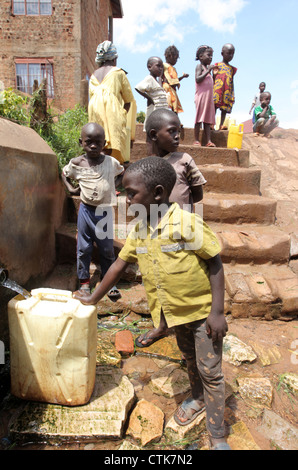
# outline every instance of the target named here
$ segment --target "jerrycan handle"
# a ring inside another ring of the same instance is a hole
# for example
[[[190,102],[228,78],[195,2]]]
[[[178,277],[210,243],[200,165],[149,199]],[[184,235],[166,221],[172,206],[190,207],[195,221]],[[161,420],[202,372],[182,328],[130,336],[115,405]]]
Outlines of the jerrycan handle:
[[[239,125],[239,133],[243,133],[244,129],[244,124],[243,123]]]

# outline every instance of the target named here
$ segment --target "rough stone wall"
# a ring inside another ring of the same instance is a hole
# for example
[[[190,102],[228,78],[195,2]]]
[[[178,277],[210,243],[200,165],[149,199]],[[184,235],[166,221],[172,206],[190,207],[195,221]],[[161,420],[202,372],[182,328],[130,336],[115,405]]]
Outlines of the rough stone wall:
[[[54,105],[62,109],[66,109],[82,102],[81,91],[81,81],[85,79],[87,73],[91,74],[95,67],[94,61],[97,44],[107,38],[108,30],[108,17],[111,13],[110,0],[73,0],[63,1],[53,0],[53,14],[49,16],[16,16],[12,15],[11,0],[1,0],[0,5],[0,79],[4,84],[5,88],[11,87],[15,88],[15,58],[54,58],[54,80],[55,94]]]
[[[0,179],[0,266],[8,270],[10,279],[25,287],[31,280],[42,278],[48,274],[56,263],[56,241],[55,234],[57,229],[61,224],[64,216],[65,194],[58,172],[57,157],[46,143],[36,132],[31,129],[0,118],[0,162],[1,168]],[[16,294],[0,286],[0,340],[3,340],[5,333],[7,301]]]

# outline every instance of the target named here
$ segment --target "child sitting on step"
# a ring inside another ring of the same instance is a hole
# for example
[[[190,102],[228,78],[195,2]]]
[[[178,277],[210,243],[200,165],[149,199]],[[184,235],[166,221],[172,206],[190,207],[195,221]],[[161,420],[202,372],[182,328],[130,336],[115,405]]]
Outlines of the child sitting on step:
[[[178,345],[186,360],[192,395],[181,404],[174,416],[175,421],[182,426],[189,424],[206,409],[206,422],[213,450],[231,450],[225,440],[224,419],[225,397],[225,385],[222,370],[222,343],[228,329],[224,314],[224,274],[220,254],[220,245],[215,235],[198,214],[183,211],[177,203],[171,203],[170,198],[177,176],[173,167],[164,158],[148,157],[130,165],[124,174],[123,185],[126,191],[128,205],[142,205],[145,217],[137,223],[129,235],[123,248],[101,283],[90,296],[78,291],[72,295],[84,304],[91,305],[96,304],[119,279],[130,263],[138,263],[141,271],[154,324],[158,325],[162,315],[170,327],[174,327]]]
[[[80,195],[81,199],[77,223],[78,232],[77,243],[77,270],[80,283],[80,290],[90,293],[90,266],[94,241],[98,248],[102,278],[115,260],[113,240],[113,221],[112,206],[116,205],[115,178],[124,172],[124,167],[114,158],[102,153],[105,143],[105,133],[103,128],[95,123],[89,123],[82,128],[80,143],[86,154],[73,159],[63,168],[62,179],[69,192],[74,195]],[[115,285],[107,295],[112,299],[120,298],[120,293]],[[79,184],[77,188],[72,185],[75,179]]]
[[[279,122],[271,104],[271,95],[269,92],[265,92],[260,95],[260,102],[261,102],[260,106],[256,107],[254,111],[255,115],[255,123],[253,127],[253,131],[257,134],[261,134],[265,137],[270,137],[270,133],[279,125]]]

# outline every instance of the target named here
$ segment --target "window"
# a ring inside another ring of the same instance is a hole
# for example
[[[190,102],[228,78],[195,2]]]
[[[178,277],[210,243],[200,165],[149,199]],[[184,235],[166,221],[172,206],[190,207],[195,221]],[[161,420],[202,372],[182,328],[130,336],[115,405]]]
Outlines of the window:
[[[13,13],[16,15],[29,15],[27,16],[36,15],[52,15],[52,0],[13,0]]]
[[[48,59],[15,59],[16,71],[16,88],[21,91],[31,95],[33,94],[33,89],[34,85],[39,86],[44,78],[48,79],[47,80],[47,94],[48,98],[54,98],[54,88],[53,69],[53,65],[52,60]]]

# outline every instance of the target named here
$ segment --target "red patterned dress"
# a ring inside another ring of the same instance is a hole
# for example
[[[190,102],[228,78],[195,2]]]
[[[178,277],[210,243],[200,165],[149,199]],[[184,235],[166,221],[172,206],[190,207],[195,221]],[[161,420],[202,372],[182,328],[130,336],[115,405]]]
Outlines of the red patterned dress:
[[[215,107],[227,112],[227,113],[231,113],[235,101],[234,86],[234,77],[237,71],[237,68],[223,62],[215,63],[215,69],[213,70],[214,80],[214,99]]]

